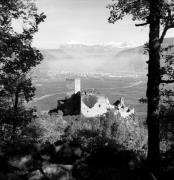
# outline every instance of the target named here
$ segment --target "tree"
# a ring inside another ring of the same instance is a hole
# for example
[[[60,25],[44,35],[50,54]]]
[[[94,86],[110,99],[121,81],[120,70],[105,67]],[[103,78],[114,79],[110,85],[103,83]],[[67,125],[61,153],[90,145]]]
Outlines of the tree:
[[[174,81],[173,79],[165,80],[163,78],[163,74],[162,74],[160,61],[161,57],[161,46],[164,40],[165,35],[169,29],[174,28],[174,0],[155,0],[157,1],[149,0],[117,0],[112,4],[108,5],[110,12],[109,22],[114,23],[119,20],[122,20],[124,16],[128,15],[132,15],[132,19],[135,21],[136,20],[143,22],[140,24],[136,24],[136,26],[140,26],[149,25],[149,60],[147,61],[148,67],[148,73],[147,94],[146,92],[148,109],[147,113],[148,135],[148,162],[150,170],[157,176],[159,172],[159,161],[160,157],[159,144],[159,117],[160,111],[159,107],[160,101],[160,83],[173,83]],[[163,28],[162,33],[160,33],[160,28]],[[169,60],[173,61],[173,57]]]
[[[5,102],[6,107],[2,103],[0,109],[2,115],[1,117],[1,121],[8,120],[12,122],[13,128],[14,133],[17,126],[21,123],[22,119],[27,120],[25,114],[33,111],[26,111],[23,105],[25,100],[27,102],[32,99],[34,95],[35,89],[32,84],[32,80],[29,74],[30,70],[40,63],[43,57],[39,50],[32,47],[32,40],[34,35],[38,30],[39,25],[46,17],[43,13],[39,14],[38,13],[36,6],[33,0],[2,0],[0,3],[0,41],[0,84],[1,82],[0,97],[1,101]],[[20,32],[15,31],[13,24],[14,21],[17,21],[17,25],[21,26],[22,31]]]

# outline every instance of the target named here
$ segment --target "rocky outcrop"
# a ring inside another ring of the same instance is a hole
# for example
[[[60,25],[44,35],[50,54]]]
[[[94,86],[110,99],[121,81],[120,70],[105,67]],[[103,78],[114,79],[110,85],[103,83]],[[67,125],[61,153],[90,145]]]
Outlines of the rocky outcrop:
[[[116,114],[120,113],[121,117],[126,118],[134,114],[135,112],[134,108],[132,109],[126,106],[124,100],[124,98],[120,98],[120,100],[118,100],[112,105],[116,106],[114,107],[115,111],[114,114]]]

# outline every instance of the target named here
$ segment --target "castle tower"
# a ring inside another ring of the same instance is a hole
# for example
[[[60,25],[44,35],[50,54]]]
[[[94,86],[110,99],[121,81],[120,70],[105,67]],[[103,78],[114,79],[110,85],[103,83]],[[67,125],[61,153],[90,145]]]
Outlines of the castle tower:
[[[125,105],[124,98],[122,96],[120,99],[120,103],[121,107],[125,107]]]
[[[75,81],[75,93],[82,91],[81,90],[81,83],[80,78],[76,78]]]
[[[67,93],[67,97],[69,97],[73,94],[75,94],[80,91],[81,91],[81,83],[80,78],[77,78],[73,79],[66,79],[66,87],[67,91],[66,95]]]

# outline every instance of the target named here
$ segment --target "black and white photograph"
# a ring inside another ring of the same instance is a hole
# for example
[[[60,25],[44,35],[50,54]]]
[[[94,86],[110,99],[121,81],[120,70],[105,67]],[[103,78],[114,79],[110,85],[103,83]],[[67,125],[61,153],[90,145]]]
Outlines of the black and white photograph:
[[[174,175],[174,0],[0,0],[0,180],[174,180]]]

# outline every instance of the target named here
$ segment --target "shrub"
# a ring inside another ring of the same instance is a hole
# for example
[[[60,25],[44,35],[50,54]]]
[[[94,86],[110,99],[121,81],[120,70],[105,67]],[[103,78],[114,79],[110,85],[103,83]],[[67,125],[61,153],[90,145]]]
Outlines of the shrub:
[[[147,130],[146,128],[141,122],[138,118],[133,115],[126,118],[121,117],[119,113],[116,116],[113,111],[109,111],[106,115],[106,117],[104,117],[104,116],[100,118],[101,122],[101,126],[102,134],[107,137],[111,139],[113,139],[119,144],[125,147],[126,149],[135,151],[136,152],[140,152],[144,154],[146,154],[147,142]]]
[[[136,152],[140,152],[144,154],[146,154],[147,146],[147,129],[143,126],[141,127],[137,118],[133,117],[128,117],[130,118],[121,118],[117,121],[115,123],[112,127],[113,131],[113,135],[115,135],[113,138],[120,144],[127,148],[126,149],[135,151]],[[115,134],[114,132],[115,130]]]
[[[42,115],[39,116],[39,117],[35,119],[29,124],[25,130],[24,134],[27,138],[28,137],[32,138],[38,141],[43,143],[48,142],[53,143],[61,139],[61,137],[64,133],[64,131],[67,126],[67,122],[63,120],[62,116],[60,115],[56,115],[56,114],[51,116],[46,114]]]

